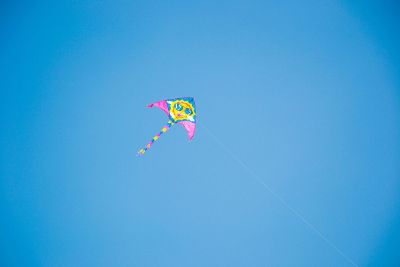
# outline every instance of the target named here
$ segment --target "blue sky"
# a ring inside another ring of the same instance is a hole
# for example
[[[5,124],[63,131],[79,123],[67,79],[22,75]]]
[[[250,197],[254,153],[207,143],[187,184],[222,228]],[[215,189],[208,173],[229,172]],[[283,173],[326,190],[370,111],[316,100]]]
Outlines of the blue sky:
[[[400,62],[399,5],[394,1],[330,1],[129,1],[73,1],[5,2],[0,5],[1,150],[0,209],[0,266],[13,266],[353,266],[341,255],[255,179],[253,173],[303,216],[331,242],[359,266],[399,266],[400,236]],[[143,158],[135,158],[136,151],[148,142],[168,120],[162,111],[144,108],[151,102],[180,96],[192,96],[196,99],[198,126],[194,140],[189,143],[184,129],[177,125],[161,138]],[[245,163],[245,169],[234,157]]]

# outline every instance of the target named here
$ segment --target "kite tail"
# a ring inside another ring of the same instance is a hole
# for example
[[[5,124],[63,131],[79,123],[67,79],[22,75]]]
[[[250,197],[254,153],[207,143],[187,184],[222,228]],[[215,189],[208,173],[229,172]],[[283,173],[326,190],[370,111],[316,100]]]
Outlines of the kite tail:
[[[169,130],[169,128],[173,126],[175,123],[172,121],[168,121],[167,125],[163,127],[161,131],[155,136],[153,138],[146,146],[138,151],[137,156],[142,156],[152,145],[156,140],[158,140],[161,135]]]

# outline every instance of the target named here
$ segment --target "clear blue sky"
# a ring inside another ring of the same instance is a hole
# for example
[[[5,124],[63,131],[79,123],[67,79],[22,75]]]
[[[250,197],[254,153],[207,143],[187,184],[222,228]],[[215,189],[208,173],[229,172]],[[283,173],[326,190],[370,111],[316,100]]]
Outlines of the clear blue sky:
[[[251,170],[359,266],[400,266],[400,226],[400,55],[399,4],[394,1],[314,1],[25,1],[3,1],[0,5],[1,156],[0,199],[0,266],[10,267],[129,266],[353,266],[324,241],[260,184],[217,143],[206,129],[211,132]],[[143,158],[135,158],[136,151],[148,142],[168,120],[162,111],[144,108],[150,102],[180,96],[195,96],[198,112],[198,128],[194,140],[189,143],[183,127],[175,126],[157,142]]]

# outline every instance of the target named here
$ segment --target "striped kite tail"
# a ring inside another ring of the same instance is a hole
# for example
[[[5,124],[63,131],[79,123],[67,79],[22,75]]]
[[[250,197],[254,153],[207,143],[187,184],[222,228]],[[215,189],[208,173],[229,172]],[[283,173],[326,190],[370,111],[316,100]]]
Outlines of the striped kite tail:
[[[162,129],[158,134],[154,136],[150,142],[143,148],[138,151],[137,156],[142,156],[152,145],[156,140],[158,140],[161,135],[169,130],[169,128],[173,126],[175,123],[171,121],[168,121],[167,125],[162,128]]]

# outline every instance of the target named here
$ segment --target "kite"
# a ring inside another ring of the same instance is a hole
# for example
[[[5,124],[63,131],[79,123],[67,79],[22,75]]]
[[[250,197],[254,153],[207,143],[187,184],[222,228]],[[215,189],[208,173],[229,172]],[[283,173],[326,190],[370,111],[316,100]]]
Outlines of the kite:
[[[181,97],[179,98],[169,99],[153,103],[147,106],[149,108],[153,107],[157,107],[162,110],[168,115],[169,119],[167,125],[163,127],[161,131],[156,135],[153,138],[146,146],[138,151],[137,156],[142,156],[163,133],[167,132],[175,123],[179,124],[183,126],[186,130],[188,134],[190,140],[192,140],[194,136],[196,127],[196,111],[195,102],[193,97]]]

